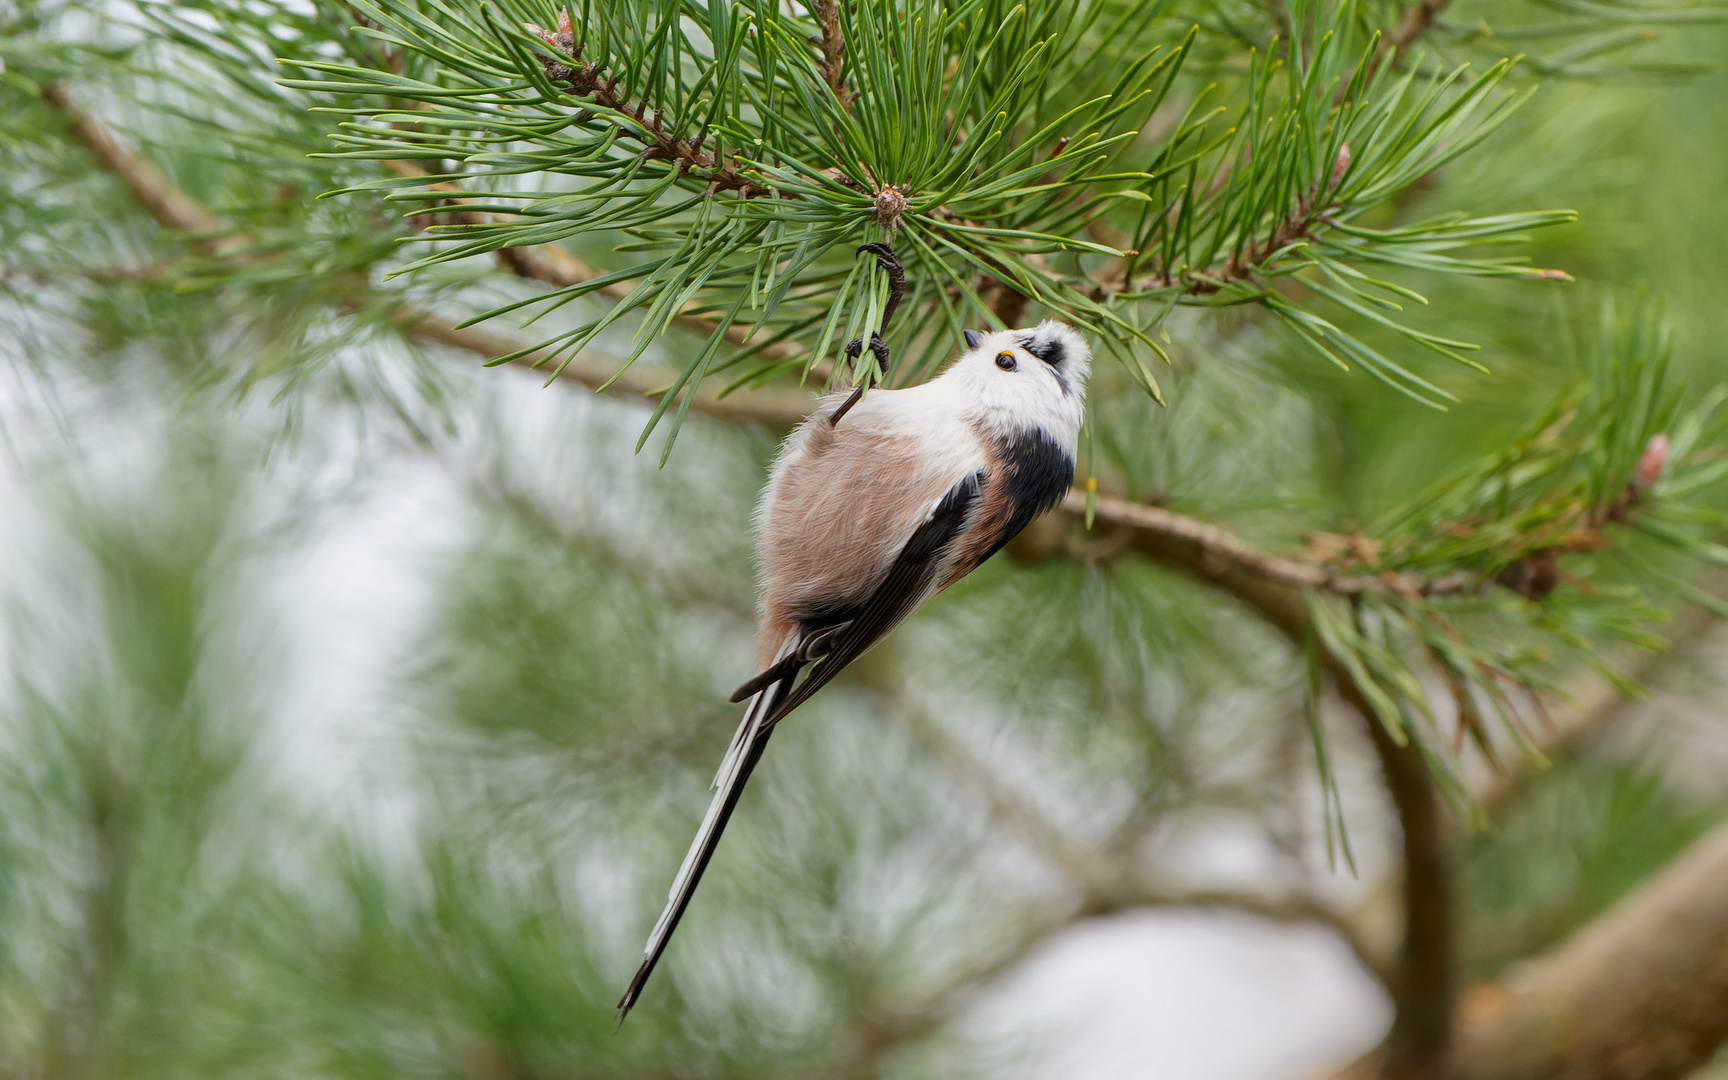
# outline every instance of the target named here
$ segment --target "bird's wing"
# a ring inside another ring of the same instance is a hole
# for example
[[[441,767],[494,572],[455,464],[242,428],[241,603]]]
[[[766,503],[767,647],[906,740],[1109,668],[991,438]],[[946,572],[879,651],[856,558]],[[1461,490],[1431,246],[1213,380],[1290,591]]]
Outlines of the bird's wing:
[[[781,700],[765,722],[770,727],[791,712],[910,615],[939,588],[948,550],[966,526],[968,514],[979,495],[983,473],[974,473],[965,477],[945,494],[909,538],[880,584],[860,603],[845,613],[845,623],[836,628],[823,655],[813,658],[808,676]]]

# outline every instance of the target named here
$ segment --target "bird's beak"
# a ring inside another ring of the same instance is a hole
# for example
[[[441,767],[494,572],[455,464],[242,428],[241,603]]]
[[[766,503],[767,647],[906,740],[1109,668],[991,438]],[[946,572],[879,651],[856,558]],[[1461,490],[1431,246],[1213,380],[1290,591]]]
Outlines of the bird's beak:
[[[981,344],[984,335],[981,332],[973,330],[963,330],[963,336],[968,349],[975,349]]]

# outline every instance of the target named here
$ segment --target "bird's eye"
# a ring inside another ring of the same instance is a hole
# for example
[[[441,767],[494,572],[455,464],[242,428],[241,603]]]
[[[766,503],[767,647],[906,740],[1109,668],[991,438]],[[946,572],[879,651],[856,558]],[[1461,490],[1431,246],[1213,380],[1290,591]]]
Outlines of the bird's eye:
[[[1005,371],[1014,371],[1018,365],[1015,358],[1010,352],[1003,352],[997,356],[995,362],[997,367]]]

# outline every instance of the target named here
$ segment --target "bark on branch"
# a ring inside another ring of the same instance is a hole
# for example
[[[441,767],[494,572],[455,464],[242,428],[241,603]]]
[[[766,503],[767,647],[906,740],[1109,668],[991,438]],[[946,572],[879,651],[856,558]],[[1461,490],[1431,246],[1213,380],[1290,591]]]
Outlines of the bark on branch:
[[[826,83],[843,109],[849,111],[856,94],[848,88],[844,76],[844,36],[840,21],[839,0],[813,0],[811,10],[817,16],[821,29],[820,35],[811,39],[821,52],[820,70]]]
[[[768,194],[767,189],[737,171],[725,158],[722,147],[704,152],[702,134],[690,140],[664,127],[664,110],[652,108],[646,98],[633,104],[617,92],[621,78],[609,75],[597,65],[585,63],[576,44],[568,8],[560,9],[558,27],[552,32],[530,24],[524,26],[559,54],[563,61],[547,62],[545,71],[548,81],[566,86],[575,97],[585,98],[614,116],[619,134],[643,144],[642,161],[661,160],[676,163],[680,177],[693,170],[701,171],[709,182],[709,191],[731,190],[746,198]],[[591,119],[595,114],[584,109],[582,118]]]
[[[1397,24],[1380,40],[1370,65],[1370,73],[1377,71],[1389,56],[1395,52],[1401,54],[1420,37],[1433,27],[1439,15],[1449,4],[1450,0],[1419,0],[1404,11]]]
[[[1728,1036],[1728,825],[1720,825],[1626,898],[1548,954],[1512,968],[1502,979],[1472,988],[1461,1004],[1450,1077],[1460,1080],[1658,1080],[1683,1077],[1707,1062]]]
[[[230,223],[208,212],[146,160],[126,149],[101,120],[84,110],[61,85],[52,82],[42,88],[42,99],[65,117],[76,140],[88,149],[104,169],[122,182],[142,209],[165,228],[193,234],[193,243],[219,256],[249,243],[247,238],[234,232]],[[699,389],[690,409],[726,420],[757,422],[787,429],[803,419],[815,404],[812,395],[797,390],[764,390],[724,398]],[[508,336],[470,327],[458,328],[449,321],[403,308],[393,321],[410,338],[468,350],[487,357],[516,352],[522,345]],[[596,389],[610,381],[609,391],[649,398],[657,397],[663,388],[660,375],[651,370],[634,368],[617,375],[621,362],[588,350],[564,366],[557,377]],[[592,278],[594,272],[559,247],[515,249],[516,259],[500,257],[513,272],[551,284],[571,284]],[[526,367],[546,357],[537,353],[523,357],[518,363]],[[710,323],[696,329],[711,329]]]
[[[1343,697],[1358,712],[1373,744],[1400,819],[1405,857],[1403,945],[1391,986],[1397,1013],[1385,1049],[1383,1075],[1390,1077],[1433,1077],[1444,1060],[1454,1000],[1454,942],[1452,892],[1445,828],[1432,776],[1414,745],[1398,746],[1384,730],[1359,683],[1341,662],[1320,646],[1321,661]],[[1169,511],[1102,497],[1096,499],[1095,517],[1134,527],[1131,546],[1149,557],[1218,588],[1250,608],[1302,649],[1312,637],[1301,574],[1225,531]],[[1070,513],[1084,513],[1084,496],[1072,491],[1063,506]]]

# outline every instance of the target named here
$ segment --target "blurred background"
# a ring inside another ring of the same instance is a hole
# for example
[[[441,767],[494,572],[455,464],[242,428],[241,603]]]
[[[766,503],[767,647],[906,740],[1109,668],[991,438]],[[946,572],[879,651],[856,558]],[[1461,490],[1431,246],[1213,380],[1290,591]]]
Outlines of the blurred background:
[[[0,3],[0,1002],[0,1072],[8,1076],[577,1077],[1024,1077],[1249,1080],[1330,1075],[1380,1045],[1395,1014],[1402,832],[1358,716],[1328,694],[1321,709],[1349,858],[1339,852],[1304,710],[1303,652],[1252,612],[1188,574],[1130,552],[1017,545],[944,595],[786,726],[768,756],[652,989],[621,1032],[612,1011],[695,825],[738,714],[724,699],[753,664],[750,511],[781,431],[773,422],[692,414],[664,468],[635,446],[650,404],[506,366],[405,325],[398,304],[462,315],[530,294],[533,285],[480,256],[407,281],[386,280],[408,228],[367,197],[315,199],[378,164],[309,159],[334,121],[275,84],[273,57],[341,40],[357,14],[325,3]],[[1728,322],[1728,26],[1663,6],[1623,20],[1642,51],[1615,67],[1556,58],[1519,76],[1534,96],[1488,144],[1409,198],[1423,213],[1574,208],[1579,221],[1535,234],[1531,258],[1577,278],[1565,286],[1434,280],[1431,328],[1480,340],[1492,375],[1442,371],[1461,403],[1443,414],[1314,360],[1280,327],[1239,309],[1176,313],[1165,409],[1136,394],[1098,395],[1098,437],[1125,491],[1224,525],[1275,551],[1317,529],[1344,534],[1509,440],[1589,367],[1603,310],[1652,312],[1671,329],[1673,377],[1696,399],[1723,381]],[[1583,666],[1561,672],[1534,753],[1470,773],[1481,815],[1447,813],[1457,976],[1469,1012],[1709,841],[1728,807],[1727,636],[1709,604],[1663,599],[1648,648],[1602,647],[1648,694],[1626,694]],[[1501,5],[1457,2],[1441,13],[1435,47],[1523,52],[1477,33]],[[1160,17],[1223,39],[1262,9],[1217,3]],[[1625,1076],[1728,1075],[1696,1035],[1685,1053]],[[1512,5],[1529,24],[1577,13],[1559,2]],[[691,346],[669,337],[646,355],[651,366]],[[1723,995],[1670,1008],[1728,1011]]]

